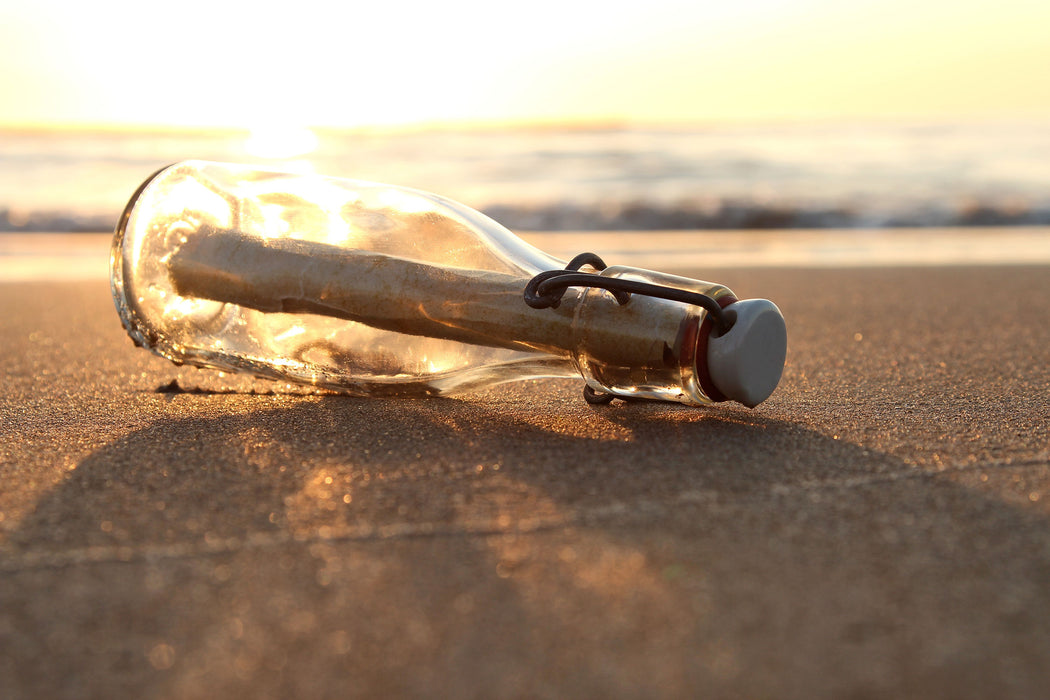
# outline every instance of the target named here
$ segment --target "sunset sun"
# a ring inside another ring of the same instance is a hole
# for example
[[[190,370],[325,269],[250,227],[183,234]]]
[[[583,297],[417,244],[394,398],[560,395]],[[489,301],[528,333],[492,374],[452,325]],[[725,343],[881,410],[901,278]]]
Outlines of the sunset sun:
[[[268,124],[252,127],[244,146],[245,152],[249,155],[260,158],[271,159],[283,159],[294,158],[306,155],[316,150],[319,140],[313,131],[305,127],[283,124]]]

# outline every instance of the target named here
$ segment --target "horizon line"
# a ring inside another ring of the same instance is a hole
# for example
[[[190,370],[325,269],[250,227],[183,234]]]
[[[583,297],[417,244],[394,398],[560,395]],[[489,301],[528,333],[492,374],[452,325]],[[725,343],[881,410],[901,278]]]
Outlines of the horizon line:
[[[246,123],[185,124],[119,121],[0,121],[0,132],[15,133],[119,133],[158,134],[215,133],[248,134],[259,129],[303,129],[320,133],[391,133],[481,131],[586,131],[704,129],[824,125],[913,125],[917,126],[1037,123],[1050,123],[1050,115],[1023,114],[1007,115],[903,115],[848,115],[720,118],[712,119],[632,119],[613,116],[604,118],[524,119],[469,119],[423,120],[411,122],[360,124],[334,124],[262,123],[253,125]]]

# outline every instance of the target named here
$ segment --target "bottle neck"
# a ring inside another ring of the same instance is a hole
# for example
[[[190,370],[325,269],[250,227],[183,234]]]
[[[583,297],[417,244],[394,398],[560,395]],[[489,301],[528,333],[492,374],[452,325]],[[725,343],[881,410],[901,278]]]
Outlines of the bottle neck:
[[[706,310],[687,304],[635,294],[622,306],[608,291],[587,288],[576,306],[574,322],[574,358],[581,373],[592,388],[619,396],[669,400],[694,405],[710,403],[726,399],[711,381],[706,359],[707,344],[713,325]],[[731,291],[721,285],[628,267],[609,267],[602,275],[627,278],[694,291],[712,297],[723,307],[736,300]]]

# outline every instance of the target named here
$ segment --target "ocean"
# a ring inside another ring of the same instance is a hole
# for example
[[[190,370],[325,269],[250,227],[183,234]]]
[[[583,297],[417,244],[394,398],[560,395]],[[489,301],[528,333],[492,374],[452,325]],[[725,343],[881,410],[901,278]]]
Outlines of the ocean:
[[[616,126],[398,130],[248,132],[244,131],[0,131],[0,232],[111,231],[125,203],[139,183],[160,167],[186,158],[255,163],[263,167],[312,171],[329,175],[397,184],[439,193],[483,211],[515,231],[584,231],[785,229],[1006,226],[1050,225],[1050,123],[997,122],[976,124],[826,123],[658,128]]]

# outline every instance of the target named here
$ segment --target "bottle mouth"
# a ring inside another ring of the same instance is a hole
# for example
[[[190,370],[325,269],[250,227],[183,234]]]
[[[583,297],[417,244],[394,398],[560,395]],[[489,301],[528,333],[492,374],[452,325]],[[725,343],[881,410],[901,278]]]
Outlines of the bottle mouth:
[[[715,318],[710,314],[705,314],[698,331],[694,360],[694,365],[696,380],[704,394],[714,402],[725,402],[731,398],[723,393],[715,383],[712,377],[708,361],[710,341],[723,335],[731,329],[736,320],[735,310],[727,310],[724,314],[727,326],[719,330]],[[724,310],[738,301],[736,297],[731,295],[726,295],[717,299],[718,303]]]

